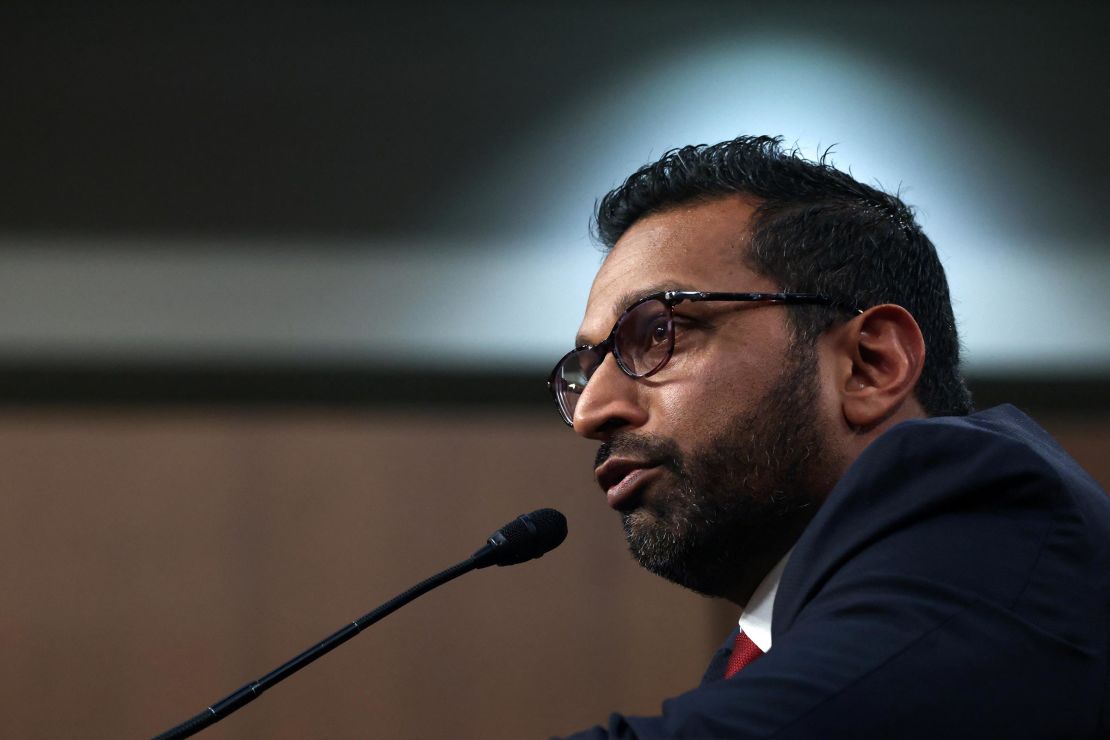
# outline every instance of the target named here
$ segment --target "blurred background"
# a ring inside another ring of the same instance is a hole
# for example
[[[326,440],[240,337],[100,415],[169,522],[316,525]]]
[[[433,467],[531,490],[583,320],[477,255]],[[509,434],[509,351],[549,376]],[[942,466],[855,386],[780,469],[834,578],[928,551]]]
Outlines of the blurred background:
[[[977,406],[1011,401],[1040,419],[1106,487],[1110,481],[1110,209],[1105,3],[598,2],[584,3],[276,3],[260,9],[232,3],[6,3],[0,7],[0,555],[0,711],[8,737],[147,737],[175,724],[417,581],[467,555],[508,518],[544,505],[565,510],[572,530],[565,546],[535,564],[477,573],[415,603],[211,730],[210,738],[542,737],[602,722],[610,710],[650,714],[662,697],[690,688],[737,615],[641,572],[625,554],[619,524],[591,480],[592,445],[576,440],[557,419],[543,384],[551,364],[571,345],[601,253],[588,236],[593,202],[633,170],[673,147],[765,132],[831,159],[863,181],[900,191],[936,244],[949,274]]]

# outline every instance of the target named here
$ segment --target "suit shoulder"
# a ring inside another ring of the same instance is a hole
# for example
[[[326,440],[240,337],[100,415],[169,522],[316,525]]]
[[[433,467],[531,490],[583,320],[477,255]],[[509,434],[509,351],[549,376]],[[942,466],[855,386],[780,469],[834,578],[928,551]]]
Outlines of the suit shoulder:
[[[980,489],[994,481],[1018,478],[1040,480],[1039,490],[1082,500],[1085,508],[1092,505],[1106,510],[1110,517],[1110,499],[1097,483],[1059,444],[1050,434],[1017,408],[1007,404],[964,417],[938,417],[907,421],[894,427],[872,444],[857,461],[861,467],[883,467],[894,461],[903,474],[915,470],[921,474],[972,482]]]

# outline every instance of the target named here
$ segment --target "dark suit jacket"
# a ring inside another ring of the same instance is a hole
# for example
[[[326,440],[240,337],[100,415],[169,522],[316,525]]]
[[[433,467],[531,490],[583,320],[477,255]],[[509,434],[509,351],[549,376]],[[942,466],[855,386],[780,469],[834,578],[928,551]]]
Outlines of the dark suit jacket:
[[[869,446],[839,482],[799,540],[783,574],[774,608],[772,649],[729,681],[721,678],[731,639],[715,658],[700,687],[664,702],[661,717],[611,716],[608,726],[593,728],[575,738],[962,738],[1110,738],[1110,498],[1037,424],[1011,406],[973,415],[910,421],[894,427]]]

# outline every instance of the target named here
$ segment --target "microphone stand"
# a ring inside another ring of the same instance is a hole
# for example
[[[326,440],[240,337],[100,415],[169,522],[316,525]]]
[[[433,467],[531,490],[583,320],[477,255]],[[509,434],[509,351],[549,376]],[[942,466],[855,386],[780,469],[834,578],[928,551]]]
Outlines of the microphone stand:
[[[485,545],[467,559],[425,580],[344,627],[256,681],[250,682],[185,722],[157,736],[154,740],[174,740],[188,737],[231,714],[255,699],[263,692],[347,641],[371,625],[427,592],[468,572],[493,565],[503,566],[516,564],[540,557],[563,542],[567,533],[566,518],[555,509],[539,509],[511,521],[489,537]]]
[[[175,740],[188,737],[224,718],[254,700],[265,691],[350,639],[371,625],[427,592],[477,568],[493,564],[495,547],[486,545],[471,557],[423,581],[347,625],[264,676],[245,685],[185,722],[157,736],[154,740]]]

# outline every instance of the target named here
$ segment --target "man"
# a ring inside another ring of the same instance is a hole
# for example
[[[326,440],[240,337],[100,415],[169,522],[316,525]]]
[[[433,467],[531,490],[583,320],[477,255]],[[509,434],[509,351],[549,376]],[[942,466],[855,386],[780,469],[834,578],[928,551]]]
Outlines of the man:
[[[730,600],[742,611],[738,628],[713,660],[700,686],[665,702],[660,717],[612,717],[580,738],[933,738],[1110,737],[1110,499],[1044,431],[1011,406],[975,414],[959,369],[959,346],[945,276],[934,248],[902,201],[780,147],[778,139],[743,137],[720,145],[678,149],[636,172],[598,205],[598,235],[609,251],[592,287],[577,345],[556,367],[549,381],[560,412],[576,433],[600,442],[595,473],[610,506],[620,512],[631,553],[645,568],[697,592]]]

